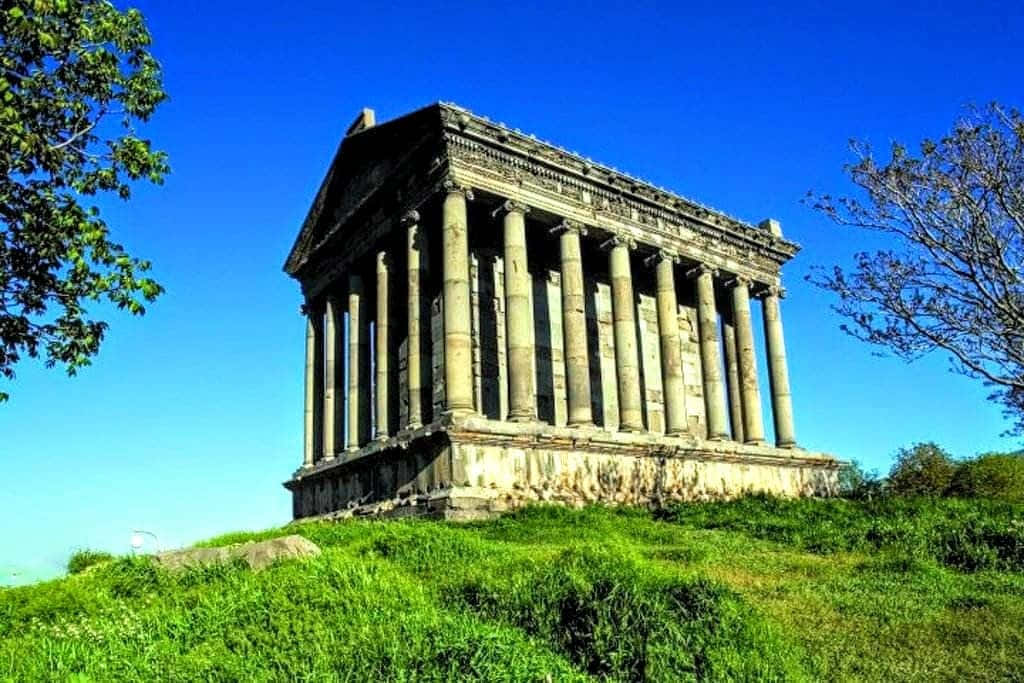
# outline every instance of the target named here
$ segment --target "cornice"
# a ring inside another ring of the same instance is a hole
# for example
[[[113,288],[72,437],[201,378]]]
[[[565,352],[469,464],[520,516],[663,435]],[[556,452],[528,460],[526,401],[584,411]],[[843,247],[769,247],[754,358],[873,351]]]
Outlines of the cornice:
[[[441,118],[450,152],[454,157],[503,167],[508,180],[522,184],[528,180],[556,185],[561,194],[586,204],[595,210],[609,212],[636,223],[642,228],[658,232],[689,231],[695,237],[724,241],[744,250],[752,248],[780,265],[792,258],[800,249],[799,245],[772,234],[770,230],[753,226],[716,210],[553,145],[495,123],[453,105],[442,103]]]

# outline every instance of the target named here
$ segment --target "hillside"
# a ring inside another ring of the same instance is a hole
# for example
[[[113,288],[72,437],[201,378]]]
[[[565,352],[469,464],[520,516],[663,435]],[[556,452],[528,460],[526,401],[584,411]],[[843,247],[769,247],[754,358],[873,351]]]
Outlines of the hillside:
[[[1006,680],[1024,672],[1024,506],[980,501],[779,501],[755,498],[729,503],[688,504],[655,513],[634,509],[536,507],[495,521],[460,526],[430,521],[309,523],[253,534],[233,534],[207,542],[213,545],[298,532],[322,546],[324,553],[313,560],[284,562],[260,573],[229,565],[169,575],[141,559],[121,559],[57,581],[0,591],[0,680],[526,680]]]

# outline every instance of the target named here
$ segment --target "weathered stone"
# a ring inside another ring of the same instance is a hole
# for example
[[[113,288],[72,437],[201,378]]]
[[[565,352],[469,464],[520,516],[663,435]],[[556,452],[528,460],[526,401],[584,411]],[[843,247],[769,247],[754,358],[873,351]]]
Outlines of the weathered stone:
[[[229,563],[239,559],[255,570],[263,569],[280,560],[317,556],[322,552],[316,544],[299,535],[289,535],[263,541],[242,543],[219,547],[183,549],[160,553],[153,556],[153,560],[163,568],[174,571],[200,566]]]
[[[794,447],[792,405],[778,297],[781,265],[797,252],[774,221],[747,225],[443,103],[345,139],[292,252],[285,269],[302,283],[308,315],[306,437],[303,465],[288,482],[295,517],[426,514],[466,520],[536,501],[575,505],[596,502],[651,504],[760,491],[785,496],[831,494],[839,466],[835,457]],[[762,299],[775,445],[766,446],[749,297]],[[332,309],[324,342],[324,307],[349,297],[348,419],[340,420],[340,352],[330,353],[341,337],[338,311]],[[335,458],[342,421],[348,425],[348,452]],[[375,307],[360,278],[375,271]],[[376,329],[372,375],[369,329]],[[597,246],[612,247],[604,259]]]

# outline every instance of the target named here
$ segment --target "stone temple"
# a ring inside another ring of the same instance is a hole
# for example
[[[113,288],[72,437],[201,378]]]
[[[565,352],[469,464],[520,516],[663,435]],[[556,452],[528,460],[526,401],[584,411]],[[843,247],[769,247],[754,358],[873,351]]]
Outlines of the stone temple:
[[[784,496],[829,495],[836,488],[838,460],[797,446],[780,309],[780,269],[800,248],[782,236],[779,222],[747,223],[448,103],[438,103],[376,126],[372,110],[363,110],[344,136],[284,267],[302,285],[306,321],[304,458],[289,482],[295,519],[347,511],[476,518],[534,501],[658,504],[674,500],[728,497],[755,490]],[[759,378],[751,299],[760,303],[768,382]],[[761,390],[769,393],[775,443],[767,443]]]

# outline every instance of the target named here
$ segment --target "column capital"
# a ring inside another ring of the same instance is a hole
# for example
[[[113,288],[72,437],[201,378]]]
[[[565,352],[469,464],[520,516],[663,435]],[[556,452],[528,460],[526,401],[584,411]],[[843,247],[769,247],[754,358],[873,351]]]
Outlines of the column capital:
[[[376,254],[376,262],[378,266],[389,266],[393,265],[393,261],[392,257],[390,253],[387,249],[379,249]]]
[[[774,284],[765,285],[754,294],[755,298],[762,299],[769,297],[785,298],[786,294],[786,289],[780,285]]]
[[[618,246],[624,246],[630,250],[636,250],[637,245],[636,241],[630,237],[618,235],[614,235],[600,243],[600,248],[603,250],[609,250]]]
[[[701,263],[687,270],[684,276],[688,279],[692,279],[708,273],[713,277],[718,277],[720,273],[718,269],[707,264]]]
[[[553,234],[560,234],[568,232],[573,232],[582,236],[587,234],[587,228],[582,223],[569,219],[563,219],[560,223],[551,228],[549,232]]]
[[[643,262],[646,267],[649,267],[654,264],[667,260],[676,265],[680,260],[678,255],[666,249],[658,249],[657,251],[645,257]]]
[[[749,290],[753,284],[753,281],[749,277],[738,275],[730,279],[726,280],[723,284],[726,288],[741,287]]]
[[[449,195],[454,194],[462,194],[468,200],[473,200],[474,196],[472,190],[469,186],[457,182],[454,177],[449,176],[444,179],[441,184],[442,189]]]
[[[530,211],[530,207],[524,203],[511,199],[505,201],[491,213],[492,217],[503,215],[510,213],[517,212],[524,215]]]
[[[420,213],[415,209],[409,209],[403,213],[400,219],[400,224],[406,227],[413,225],[418,224],[420,220]]]

